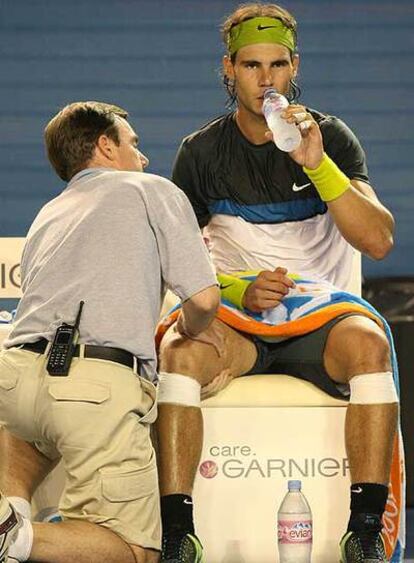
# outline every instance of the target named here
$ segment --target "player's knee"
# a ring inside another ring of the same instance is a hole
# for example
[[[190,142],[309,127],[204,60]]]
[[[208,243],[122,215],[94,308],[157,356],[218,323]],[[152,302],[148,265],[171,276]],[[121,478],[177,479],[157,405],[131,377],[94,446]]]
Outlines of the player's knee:
[[[180,337],[179,338],[169,339],[166,343],[161,345],[159,355],[159,367],[160,371],[170,373],[178,373],[187,375],[193,378],[198,379],[203,360],[203,349],[206,345]]]
[[[330,357],[340,369],[340,372],[346,374],[348,378],[356,374],[371,372],[382,372],[390,369],[390,347],[386,336],[382,329],[368,319],[353,318],[349,318],[335,326],[328,342],[327,349]]]
[[[364,365],[366,370],[386,370],[390,369],[390,347],[385,333],[378,326],[358,328],[352,336],[350,350],[356,350],[359,363]]]
[[[214,347],[208,343],[184,337],[172,328],[170,328],[162,340],[159,351],[159,369],[164,372],[171,373],[178,373],[186,375],[195,379],[203,384],[212,377],[217,374],[217,370],[223,369],[225,363],[228,361],[227,354],[222,357],[218,357]]]

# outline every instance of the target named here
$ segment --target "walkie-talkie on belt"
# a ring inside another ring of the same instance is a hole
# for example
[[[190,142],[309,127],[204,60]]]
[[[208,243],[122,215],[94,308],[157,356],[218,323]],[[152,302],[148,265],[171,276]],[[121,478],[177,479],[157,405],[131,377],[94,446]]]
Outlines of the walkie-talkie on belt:
[[[68,374],[73,355],[79,334],[78,330],[84,301],[81,301],[76,319],[75,324],[71,325],[64,323],[57,328],[55,335],[49,354],[48,362],[46,368],[49,374],[53,376],[67,376]]]

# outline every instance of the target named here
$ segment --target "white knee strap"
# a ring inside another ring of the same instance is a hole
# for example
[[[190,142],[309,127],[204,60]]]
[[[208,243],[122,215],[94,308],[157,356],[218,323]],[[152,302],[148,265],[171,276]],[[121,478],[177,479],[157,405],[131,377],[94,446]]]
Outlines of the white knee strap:
[[[165,373],[161,372],[159,375],[158,392],[158,403],[171,403],[185,406],[200,407],[200,397],[201,385],[193,378],[179,374],[173,373]]]
[[[350,404],[373,404],[396,403],[399,401],[394,383],[393,377],[391,372],[384,372],[380,373],[373,373],[354,376],[350,381]]]

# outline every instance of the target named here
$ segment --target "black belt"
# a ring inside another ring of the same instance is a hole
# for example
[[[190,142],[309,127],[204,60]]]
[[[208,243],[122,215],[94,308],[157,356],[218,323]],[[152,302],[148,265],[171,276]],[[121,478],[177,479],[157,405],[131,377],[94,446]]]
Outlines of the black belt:
[[[122,349],[113,347],[89,345],[84,345],[84,358],[90,358],[101,359],[114,362],[133,368],[134,364],[134,358],[133,354]],[[49,343],[47,339],[42,339],[34,343],[27,343],[21,346],[22,348],[39,354],[44,354]],[[79,357],[80,353],[80,346],[76,344],[73,356]]]

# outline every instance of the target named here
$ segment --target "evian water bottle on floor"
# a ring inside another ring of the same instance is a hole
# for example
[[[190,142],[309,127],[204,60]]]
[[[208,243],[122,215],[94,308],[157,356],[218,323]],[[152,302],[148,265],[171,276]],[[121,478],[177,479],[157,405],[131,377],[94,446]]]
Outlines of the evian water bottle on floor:
[[[292,480],[288,482],[288,491],[281,504],[278,513],[278,535],[279,563],[311,563],[312,538],[312,514],[308,503],[305,497],[301,491],[301,481],[297,480]]]

